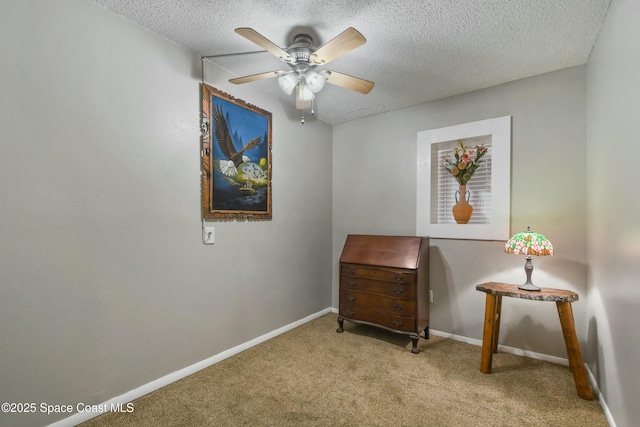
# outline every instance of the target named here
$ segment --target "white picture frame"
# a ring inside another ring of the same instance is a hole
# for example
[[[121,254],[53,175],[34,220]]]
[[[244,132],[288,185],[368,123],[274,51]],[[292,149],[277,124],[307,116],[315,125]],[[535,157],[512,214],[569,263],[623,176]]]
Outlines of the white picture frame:
[[[495,118],[435,129],[417,132],[417,184],[416,229],[417,235],[429,236],[435,238],[489,240],[508,240],[510,236],[511,168],[511,116]],[[483,224],[440,224],[432,213],[432,204],[438,203],[438,194],[432,194],[432,169],[440,167],[440,159],[432,158],[432,145],[489,135],[491,139],[491,211],[490,222]]]

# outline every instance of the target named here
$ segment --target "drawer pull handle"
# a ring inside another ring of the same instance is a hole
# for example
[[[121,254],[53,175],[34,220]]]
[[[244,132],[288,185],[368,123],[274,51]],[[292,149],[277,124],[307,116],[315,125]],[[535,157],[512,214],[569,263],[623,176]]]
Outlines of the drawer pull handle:
[[[347,311],[346,313],[348,314],[346,315],[353,316],[355,315],[355,312],[351,311]]]
[[[400,288],[395,288],[394,291],[395,294],[399,294],[398,295],[403,293],[404,291],[404,289]]]
[[[403,305],[397,304],[395,304],[394,307],[395,310],[400,311],[404,309]]]
[[[350,287],[354,287],[355,286],[355,282],[349,282],[346,284]]]
[[[398,274],[395,275],[395,280],[399,282],[403,281],[404,277],[402,275]]]
[[[403,322],[394,320],[393,323],[396,327],[398,327],[402,326]]]
[[[354,296],[350,295],[346,297],[348,298],[347,299],[352,302],[356,300],[356,298]]]
[[[349,269],[347,272],[348,274],[353,276],[354,274],[355,276],[355,270],[353,269]]]

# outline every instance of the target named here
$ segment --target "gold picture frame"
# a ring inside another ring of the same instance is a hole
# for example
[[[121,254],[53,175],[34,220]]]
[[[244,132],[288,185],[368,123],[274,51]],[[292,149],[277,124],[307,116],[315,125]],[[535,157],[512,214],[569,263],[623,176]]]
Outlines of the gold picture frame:
[[[272,187],[271,183],[272,171],[272,117],[271,113],[203,83],[201,107],[202,115],[202,197],[203,219],[240,220],[272,220]]]

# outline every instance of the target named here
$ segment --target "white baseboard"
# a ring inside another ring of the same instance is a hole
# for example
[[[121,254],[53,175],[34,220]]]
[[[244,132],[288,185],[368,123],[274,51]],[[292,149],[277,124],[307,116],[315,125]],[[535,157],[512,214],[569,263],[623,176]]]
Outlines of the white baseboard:
[[[593,374],[587,365],[586,366],[587,373],[591,384],[592,384],[594,393],[598,396],[598,400],[603,410],[605,416],[608,422],[611,427],[617,427],[614,419],[599,388],[595,378]]]
[[[549,362],[569,366],[568,359],[544,354],[502,345],[498,345],[498,350],[506,353],[518,355],[540,360],[548,361]],[[431,329],[429,329],[429,333],[433,335],[448,338],[459,341],[478,346],[482,346],[482,340],[475,339],[466,337]]]
[[[109,408],[118,406],[126,408],[126,404],[134,400],[184,378],[230,357],[266,341],[320,317],[333,311],[330,307],[320,311],[268,333],[213,356],[209,358],[174,372],[114,398],[99,405],[102,407]],[[77,425],[101,414],[102,413],[93,413],[84,412],[77,413],[69,417],[49,425],[49,427],[73,427]]]

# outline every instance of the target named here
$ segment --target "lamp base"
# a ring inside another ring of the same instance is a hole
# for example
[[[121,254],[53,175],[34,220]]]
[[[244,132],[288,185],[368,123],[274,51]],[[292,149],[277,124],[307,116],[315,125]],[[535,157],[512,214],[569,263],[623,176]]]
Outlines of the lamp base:
[[[532,270],[533,272],[532,256],[526,256],[525,269],[527,280],[525,284],[519,286],[519,289],[530,291],[540,291],[541,288],[533,284],[531,280]]]
[[[517,287],[520,289],[530,291],[540,291],[541,289],[541,288],[531,283],[524,283],[526,284],[520,285]]]

